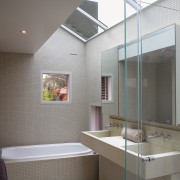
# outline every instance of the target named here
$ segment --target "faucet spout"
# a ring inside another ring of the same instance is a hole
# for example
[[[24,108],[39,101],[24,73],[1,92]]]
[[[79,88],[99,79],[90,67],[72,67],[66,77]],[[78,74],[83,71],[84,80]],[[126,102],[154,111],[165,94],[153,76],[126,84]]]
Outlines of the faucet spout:
[[[153,133],[149,135],[148,136],[147,140],[148,142],[153,138],[157,138],[162,137],[165,142],[165,139],[171,139],[171,137],[168,133],[168,135],[166,135],[163,133],[159,133],[159,135],[156,131],[155,133]]]
[[[123,126],[121,124],[111,123],[110,124],[105,126],[105,128],[113,127],[117,127],[118,128]]]
[[[156,138],[161,137],[161,134],[159,134],[156,132],[154,133],[150,133],[152,134],[148,135],[147,141],[149,142],[152,138]]]

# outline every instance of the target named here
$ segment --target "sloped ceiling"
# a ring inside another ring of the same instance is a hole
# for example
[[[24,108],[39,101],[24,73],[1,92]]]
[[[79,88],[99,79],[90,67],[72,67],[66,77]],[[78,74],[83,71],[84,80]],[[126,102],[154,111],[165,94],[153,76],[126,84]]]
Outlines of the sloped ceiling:
[[[0,52],[10,52],[23,53],[34,54],[47,40],[55,31],[59,26],[65,22],[65,21],[80,4],[84,0],[0,0]],[[23,35],[19,32],[23,29],[27,29],[27,35]]]

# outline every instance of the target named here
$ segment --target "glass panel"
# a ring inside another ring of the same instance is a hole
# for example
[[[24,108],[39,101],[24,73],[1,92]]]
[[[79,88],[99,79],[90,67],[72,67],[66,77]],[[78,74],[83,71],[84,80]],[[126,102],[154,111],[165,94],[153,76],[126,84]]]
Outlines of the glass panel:
[[[179,1],[172,1],[174,2],[166,1],[160,1],[151,6],[151,13],[157,14],[157,18],[152,17],[148,12],[144,11],[141,16],[147,18],[146,21],[142,25],[142,34],[148,34],[149,37],[148,40],[142,40],[142,47],[143,53],[142,60],[143,74],[142,78],[143,82],[143,120],[148,122],[152,122],[164,124],[176,125],[177,116],[176,111],[176,107],[177,103],[174,102],[179,99],[176,99],[177,91],[176,71],[177,65],[176,57],[177,55],[175,42],[178,43],[175,34],[178,35],[178,30],[176,25],[168,26],[171,24],[178,23],[179,19],[180,13]],[[158,43],[154,46],[154,41]],[[147,19],[152,19],[149,22]],[[146,29],[150,26],[149,30]],[[146,47],[148,42],[148,48]]]
[[[173,70],[175,66],[175,46],[172,46],[145,53],[143,53],[142,61],[143,71],[143,108],[143,119],[149,122],[153,122],[167,124],[172,124],[174,123],[173,116],[173,108],[172,108],[174,96],[173,89],[175,89],[175,85],[173,82],[173,78],[174,78],[173,74]]]
[[[163,153],[172,152],[177,148],[171,143],[171,140],[168,128],[173,125],[179,125],[178,121],[180,114],[178,110],[179,108],[179,98],[180,84],[178,80],[180,63],[177,60],[180,56],[177,50],[180,46],[180,27],[177,25],[172,25],[170,24],[180,23],[179,19],[180,15],[180,6],[179,1],[163,0],[161,1],[157,1],[149,7],[138,13],[137,20],[137,39],[134,35],[135,42],[126,43],[129,33],[133,27],[126,24],[127,18],[125,21],[125,60],[120,62],[120,65],[124,63],[125,87],[125,118],[127,122],[133,121],[133,128],[138,128],[138,134],[142,134],[143,129],[146,133],[145,142],[141,142],[141,138],[139,135],[139,140],[137,144],[128,146],[128,140],[126,140],[126,159],[125,179],[132,179],[129,171],[135,173],[134,179],[158,179],[164,176],[162,179],[168,178],[168,176],[177,172],[174,167],[171,172],[165,173],[165,169],[163,169],[156,159],[160,153],[161,163],[165,164],[164,157],[165,156],[171,160],[173,165],[177,159],[171,156]],[[129,150],[136,154],[133,159],[127,151]],[[150,166],[154,164],[158,168],[152,169],[147,166],[148,162]],[[126,126],[126,138],[128,138],[128,133],[129,123]],[[154,126],[163,127],[154,129]],[[175,176],[179,179],[180,175]],[[142,18],[142,22],[138,21]],[[134,163],[133,167],[130,165]],[[150,162],[154,160],[154,163]]]
[[[129,178],[128,175],[128,162],[127,145],[128,142],[127,137],[128,120],[128,101],[127,84],[127,63],[126,59],[127,53],[126,45],[127,41],[127,25],[126,20],[127,16],[126,11],[127,10],[126,5],[126,0],[124,2],[124,49],[122,53],[123,54],[124,52],[124,64],[122,64],[122,67],[123,71],[119,71],[124,73],[122,74],[120,74],[120,78],[123,77],[124,85],[123,83],[124,89],[123,95],[124,97],[124,113],[125,121],[124,125],[125,131],[124,130],[125,134],[125,150],[124,157],[125,155],[124,166],[124,180],[127,180]],[[121,68],[121,63],[120,65],[120,70]],[[121,90],[121,87],[120,88]]]
[[[124,18],[124,45],[118,46],[118,64],[108,56],[115,57],[116,52],[116,48],[107,51],[103,53],[102,58],[104,65],[102,65],[102,72],[105,70],[114,69],[114,74],[117,70],[116,67],[118,66],[118,82],[118,95],[119,99],[117,104],[119,109],[117,111],[119,117],[125,119],[125,129],[124,131],[125,137],[124,172],[124,180],[128,180],[161,179],[159,180],[169,179],[169,175],[180,171],[172,164],[178,164],[176,160],[176,156],[169,157],[168,152],[174,153],[173,150],[180,150],[176,143],[174,145],[171,140],[168,128],[177,128],[180,123],[180,111],[178,111],[180,104],[180,83],[179,79],[180,73],[180,61],[176,60],[180,58],[180,53],[176,49],[180,49],[180,26],[175,24],[180,24],[180,5],[179,0],[159,0],[147,8],[140,11],[130,19]],[[137,137],[137,142],[135,143],[129,140],[128,133],[128,128],[136,129]],[[166,171],[161,165],[166,163],[159,154],[169,159],[172,169],[172,173]],[[113,114],[109,105],[105,107],[102,103],[103,113]],[[180,175],[176,174],[173,178],[180,179]],[[129,42],[129,39],[134,39],[134,41]],[[153,170],[152,166],[157,168]],[[156,160],[157,156],[160,161]],[[145,135],[143,134],[143,130],[145,131]]]
[[[92,16],[100,21],[106,25],[106,26],[111,27],[119,22],[124,20],[124,1],[122,0],[88,0],[90,1],[86,1],[81,4],[80,7],[81,8]],[[136,12],[131,6],[127,4],[126,7],[127,14],[126,16],[128,17]]]
[[[94,22],[86,16],[77,10],[73,12],[73,13],[66,21],[63,25],[65,26],[86,40],[87,40],[100,33],[103,32],[103,29],[100,27]]]
[[[121,70],[124,66],[124,86],[125,108],[125,135],[126,139],[125,144],[125,175],[124,179],[127,180],[131,179],[140,180],[141,178],[140,173],[141,175],[141,169],[140,164],[141,166],[140,153],[140,147],[139,145],[141,141],[141,77],[141,68],[140,64],[141,60],[141,49],[140,18],[140,14],[138,9],[135,17],[134,15],[134,21],[133,25],[128,23],[129,19],[126,18],[126,11],[125,14],[125,21],[124,19],[125,27],[125,35],[124,40],[125,44],[123,48],[124,52],[124,58],[119,63]],[[129,36],[134,33],[134,38],[135,40],[133,46],[128,42]],[[131,146],[133,150],[135,149],[134,154],[132,159],[132,154],[128,152]],[[136,122],[132,125],[130,122],[132,121]],[[122,72],[119,76],[123,76]],[[133,142],[135,144],[130,144]]]

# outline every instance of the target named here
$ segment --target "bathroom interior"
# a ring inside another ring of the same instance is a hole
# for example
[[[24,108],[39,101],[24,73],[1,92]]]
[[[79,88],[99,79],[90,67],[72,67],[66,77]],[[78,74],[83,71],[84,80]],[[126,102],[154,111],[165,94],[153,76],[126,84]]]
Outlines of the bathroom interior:
[[[0,179],[5,180],[116,180],[180,180],[180,106],[180,71],[178,71],[180,64],[180,0],[174,0],[69,0],[49,1],[37,0],[23,1],[19,0],[13,1],[1,1],[0,12],[0,21],[1,25],[0,36],[0,140],[1,156],[0,167],[3,162],[3,167],[0,171]],[[75,152],[81,146],[84,151],[69,153],[68,146],[74,146]]]

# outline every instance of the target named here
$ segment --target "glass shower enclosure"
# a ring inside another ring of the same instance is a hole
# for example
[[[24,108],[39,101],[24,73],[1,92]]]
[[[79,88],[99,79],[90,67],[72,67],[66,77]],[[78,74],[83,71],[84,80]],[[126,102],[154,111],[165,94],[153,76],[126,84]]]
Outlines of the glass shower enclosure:
[[[180,10],[180,2],[177,0],[142,0],[133,0],[135,1],[124,0],[124,44],[119,47],[118,53],[119,81],[122,81],[119,84],[119,116],[124,117],[125,123],[125,143],[124,180],[142,180],[146,179],[157,180],[170,180],[178,178],[180,177],[172,175],[174,171],[168,172],[170,171],[166,164],[163,164],[162,156],[167,155],[166,158],[173,162],[175,165],[175,160],[170,158],[167,154],[172,151],[173,147],[170,143],[171,137],[165,129],[178,127],[179,115],[178,109],[179,105],[179,83],[177,79],[179,75],[178,70],[179,64],[178,60],[179,56],[178,49],[180,40],[179,36]],[[126,5],[129,4],[137,11],[132,17],[128,18],[126,16],[127,10]],[[132,136],[132,130],[136,129],[137,141],[135,145],[129,145],[130,133]]]

